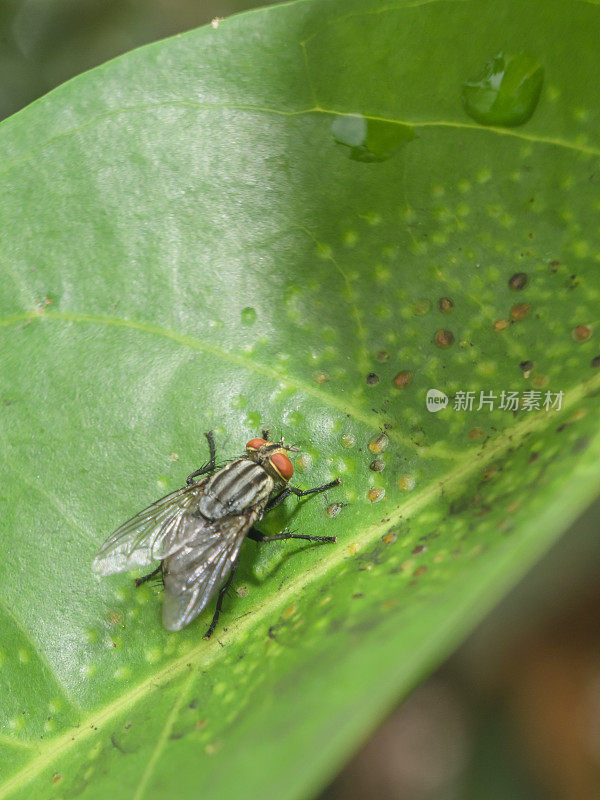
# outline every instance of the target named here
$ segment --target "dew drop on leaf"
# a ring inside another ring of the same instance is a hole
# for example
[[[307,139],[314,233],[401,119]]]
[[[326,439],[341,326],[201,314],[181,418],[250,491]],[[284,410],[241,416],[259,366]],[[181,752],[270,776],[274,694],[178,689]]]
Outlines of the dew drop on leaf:
[[[415,138],[414,128],[410,125],[380,120],[368,119],[359,114],[336,116],[331,127],[332,134],[336,143],[344,146],[349,149],[348,155],[351,160],[367,163],[386,161],[396,152],[401,145]]]
[[[256,310],[252,307],[247,307],[242,310],[241,315],[242,322],[247,325],[253,325],[257,318],[257,314]]]
[[[538,60],[530,55],[522,53],[516,55],[500,53],[487,62],[479,76],[473,80],[464,81],[462,97],[465,111],[480,124],[509,127],[523,124],[531,117],[538,102],[543,81],[543,69]]]

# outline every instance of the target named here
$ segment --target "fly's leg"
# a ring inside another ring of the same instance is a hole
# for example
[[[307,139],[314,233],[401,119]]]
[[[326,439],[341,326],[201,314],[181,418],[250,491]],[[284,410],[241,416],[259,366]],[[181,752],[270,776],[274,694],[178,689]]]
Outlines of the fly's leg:
[[[160,573],[162,573],[162,562],[155,570],[148,574],[139,578],[135,578],[135,584],[137,588],[142,584],[158,575]]]
[[[252,528],[247,535],[247,537],[261,543],[291,539],[300,539],[310,541],[325,543],[337,543],[337,537],[333,536],[317,536],[293,533],[288,531],[284,531],[279,534],[271,536],[266,536],[256,529]]]
[[[277,506],[290,495],[291,491],[287,488],[274,497],[268,501],[266,505],[263,513],[266,513],[271,510]]]
[[[212,636],[218,621],[224,597],[231,585],[237,566],[237,559],[232,565],[231,570],[226,582],[223,585],[219,591],[217,599],[215,611],[209,627],[203,637],[204,639],[208,639]]]
[[[299,497],[317,493],[321,493],[336,486],[341,484],[341,480],[337,477],[336,479],[326,484],[313,488],[305,490],[298,489],[297,487],[289,486],[287,487],[289,491]]]
[[[276,507],[287,498],[290,494],[294,494],[300,497],[312,494],[323,492],[342,483],[338,477],[337,479],[321,486],[306,490],[302,490],[292,486],[288,486],[278,495],[277,495],[268,502],[265,507],[264,514]]]
[[[216,450],[212,431],[204,433],[208,442],[210,455],[210,460],[205,465],[189,475],[186,481],[187,485],[193,484],[195,478],[210,472],[214,471],[215,467]]]

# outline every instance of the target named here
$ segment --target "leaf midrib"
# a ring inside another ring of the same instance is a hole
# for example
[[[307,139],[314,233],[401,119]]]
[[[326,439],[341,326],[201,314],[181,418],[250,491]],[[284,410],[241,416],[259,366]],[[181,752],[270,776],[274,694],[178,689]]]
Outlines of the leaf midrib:
[[[344,413],[350,414],[353,418],[380,433],[381,427],[381,420],[352,405],[348,396],[341,399],[323,390],[319,385],[310,383],[298,378],[284,375],[276,370],[247,356],[220,348],[189,335],[158,326],[145,321],[73,312],[43,311],[38,312],[32,311],[15,314],[0,320],[0,328],[24,322],[33,323],[49,320],[73,323],[105,325],[120,328],[126,328],[162,337],[196,350],[210,354],[253,371],[304,392],[323,403]],[[454,459],[456,455],[437,444],[420,446],[394,429],[386,431],[388,438],[421,454],[439,458]]]
[[[330,550],[306,573],[300,574],[285,584],[280,591],[259,603],[252,612],[232,621],[220,635],[219,640],[201,641],[197,647],[189,651],[101,709],[93,712],[74,729],[45,742],[39,749],[37,757],[0,787],[0,800],[35,777],[59,755],[74,746],[168,680],[197,666],[208,668],[227,645],[259,623],[261,619],[273,613],[301,591],[304,586],[323,580],[324,576],[350,557],[344,544]],[[513,449],[529,434],[547,427],[551,422],[589,394],[600,389],[600,374],[592,377],[565,393],[562,411],[539,411],[504,432],[494,440],[489,440],[475,458],[469,452],[445,478],[431,482],[420,492],[414,494],[386,517],[386,526],[392,527],[402,518],[411,516],[425,506],[444,489],[451,489],[462,484],[483,467]],[[376,541],[381,532],[381,525],[374,524],[355,534],[354,539],[359,541],[362,549]]]
[[[23,156],[10,160],[6,160],[0,170],[0,176],[29,161],[48,146],[59,140],[83,131],[106,119],[135,112],[144,111],[165,107],[192,107],[202,111],[235,111],[291,117],[315,114],[344,117],[361,115],[367,120],[401,126],[409,126],[415,128],[446,128],[471,131],[515,138],[532,143],[558,147],[589,155],[600,156],[600,148],[580,142],[567,140],[560,137],[549,137],[527,132],[517,128],[507,128],[481,125],[464,121],[450,120],[405,120],[359,111],[344,111],[322,107],[317,104],[313,106],[300,109],[281,109],[251,104],[206,104],[191,100],[171,100],[165,101],[127,106],[111,110],[93,117],[81,125],[63,131],[47,139]],[[0,122],[0,135],[3,128]]]

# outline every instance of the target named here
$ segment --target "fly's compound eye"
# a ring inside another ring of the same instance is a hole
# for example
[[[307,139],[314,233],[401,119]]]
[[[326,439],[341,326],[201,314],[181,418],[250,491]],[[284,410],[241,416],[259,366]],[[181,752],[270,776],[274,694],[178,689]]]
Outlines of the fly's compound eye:
[[[270,458],[270,463],[275,470],[285,481],[289,481],[293,474],[294,470],[292,463],[285,453],[281,452],[276,452]]]
[[[263,445],[267,444],[267,441],[261,438],[256,438],[247,442],[246,446],[246,450],[250,450],[255,451],[259,450]]]

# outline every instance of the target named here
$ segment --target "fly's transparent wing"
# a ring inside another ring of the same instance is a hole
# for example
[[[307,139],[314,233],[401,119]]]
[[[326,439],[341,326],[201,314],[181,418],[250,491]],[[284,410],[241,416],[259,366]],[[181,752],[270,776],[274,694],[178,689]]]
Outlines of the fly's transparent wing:
[[[163,625],[170,631],[180,630],[188,624],[205,608],[227,577],[238,556],[244,537],[258,517],[258,513],[253,511],[245,514],[222,519],[208,525],[199,532],[196,538],[166,560],[163,566],[163,574],[165,589],[163,608]]]
[[[93,571],[102,576],[149,565],[153,560],[162,560],[185,545],[206,522],[203,517],[195,514],[206,480],[181,488],[160,499],[130,519],[117,529],[103,544],[96,555],[92,565]]]

